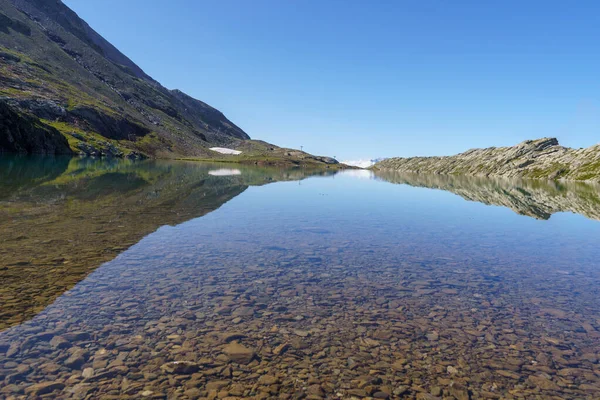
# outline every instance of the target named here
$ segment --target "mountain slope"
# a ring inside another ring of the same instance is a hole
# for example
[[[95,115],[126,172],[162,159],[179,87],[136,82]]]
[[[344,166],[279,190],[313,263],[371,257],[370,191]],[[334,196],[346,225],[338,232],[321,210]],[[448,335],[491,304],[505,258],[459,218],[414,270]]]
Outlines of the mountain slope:
[[[249,136],[216,109],[177,90],[168,90],[149,76],[139,67],[96,32],[59,0],[0,0],[0,100],[19,115],[28,114],[63,133],[68,140],[71,149],[76,152],[121,155],[140,153],[155,157],[201,156],[205,157],[213,155],[207,148],[213,145],[235,146],[240,140],[249,140]]]
[[[587,181],[600,181],[600,144],[583,149],[574,149],[560,146],[556,138],[545,138],[536,140],[529,140],[512,147],[494,147],[483,149],[473,149],[454,156],[436,157],[389,158],[374,165],[372,169],[381,170],[391,170],[415,173],[428,173],[454,175],[517,177],[535,179]]]

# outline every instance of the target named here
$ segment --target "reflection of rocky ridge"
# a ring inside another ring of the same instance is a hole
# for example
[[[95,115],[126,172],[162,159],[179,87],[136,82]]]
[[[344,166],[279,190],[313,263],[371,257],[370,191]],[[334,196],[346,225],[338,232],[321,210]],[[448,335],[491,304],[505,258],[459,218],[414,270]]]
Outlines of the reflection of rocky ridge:
[[[298,180],[311,175],[308,171],[300,169],[289,170],[235,166],[242,173],[231,176],[210,176],[209,171],[224,167],[197,163],[79,159],[63,160],[43,158],[14,157],[1,159],[3,167],[0,183],[0,278],[0,330],[28,319],[47,306],[59,295],[73,286],[102,263],[110,260],[162,225],[175,225],[210,212],[241,193],[250,185],[259,185],[282,180]],[[328,173],[322,169],[319,174]]]
[[[500,178],[491,178],[445,175],[405,173],[392,171],[375,171],[377,178],[393,183],[406,184],[411,186],[445,190],[458,195],[469,201],[475,201],[490,205],[504,206],[513,210],[517,213],[539,219],[549,219],[552,214],[559,212],[570,212],[582,215],[591,219],[600,220],[600,185],[577,182],[558,182],[529,180],[511,180]]]

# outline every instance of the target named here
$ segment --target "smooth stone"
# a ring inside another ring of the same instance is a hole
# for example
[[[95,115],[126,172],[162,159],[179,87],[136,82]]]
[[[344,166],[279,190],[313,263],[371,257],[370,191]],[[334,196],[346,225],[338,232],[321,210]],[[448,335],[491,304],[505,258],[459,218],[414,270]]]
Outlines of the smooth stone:
[[[78,347],[76,347],[69,349],[71,356],[63,363],[68,367],[73,369],[77,369],[81,367],[86,361],[89,354],[88,351]]]
[[[38,396],[50,393],[56,390],[62,390],[65,386],[65,384],[61,382],[41,382],[43,383],[38,383],[28,386],[25,390],[26,394],[34,395]]]
[[[264,385],[272,385],[278,383],[278,378],[272,375],[263,375],[258,379],[258,383]]]
[[[247,347],[235,341],[228,344],[223,350],[230,360],[242,364],[246,364],[250,363],[255,356],[255,351]]]
[[[95,369],[87,367],[89,368],[85,368],[82,373],[82,377],[87,379],[92,377],[94,374],[94,370]]]
[[[171,362],[161,365],[160,369],[167,373],[174,374],[191,374],[196,372],[199,370],[199,366],[197,363],[186,361],[174,361],[176,362]]]
[[[61,336],[54,336],[50,341],[50,345],[55,348],[59,349],[63,349],[71,347],[71,343],[63,337]]]
[[[224,343],[229,343],[233,341],[242,339],[247,337],[248,336],[240,332],[229,332],[224,334],[223,334],[221,338]]]
[[[528,380],[534,385],[538,387],[543,390],[560,390],[560,387],[555,383],[549,379],[546,378],[542,376],[537,376],[533,375],[528,377]]]
[[[223,388],[229,385],[229,381],[211,381],[213,382],[208,382],[205,387],[208,391],[214,390],[218,391]]]
[[[450,374],[458,374],[459,370],[452,366],[448,366],[447,368],[447,372]]]

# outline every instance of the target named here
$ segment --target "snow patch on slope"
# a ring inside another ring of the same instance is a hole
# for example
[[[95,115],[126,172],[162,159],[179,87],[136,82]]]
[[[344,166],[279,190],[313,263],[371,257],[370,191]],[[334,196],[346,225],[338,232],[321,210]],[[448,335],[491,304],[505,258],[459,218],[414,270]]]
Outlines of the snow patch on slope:
[[[227,148],[217,147],[213,147],[209,149],[211,150],[222,154],[238,155],[242,153],[241,151],[236,150]]]

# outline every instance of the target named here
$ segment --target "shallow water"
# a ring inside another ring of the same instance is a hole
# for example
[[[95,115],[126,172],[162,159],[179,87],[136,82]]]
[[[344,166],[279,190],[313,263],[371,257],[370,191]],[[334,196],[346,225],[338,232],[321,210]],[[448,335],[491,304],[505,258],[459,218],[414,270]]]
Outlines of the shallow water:
[[[53,162],[32,172],[26,163],[15,169],[13,159],[11,173],[4,163],[6,188],[0,196],[2,262],[0,274],[10,281],[1,298],[5,330],[0,333],[0,397],[97,398],[363,398],[475,399],[484,398],[600,398],[600,269],[598,189],[593,186],[383,174],[355,171],[338,174],[299,170],[280,170],[187,163],[145,162],[135,163],[68,160],[60,172],[51,172]]]

